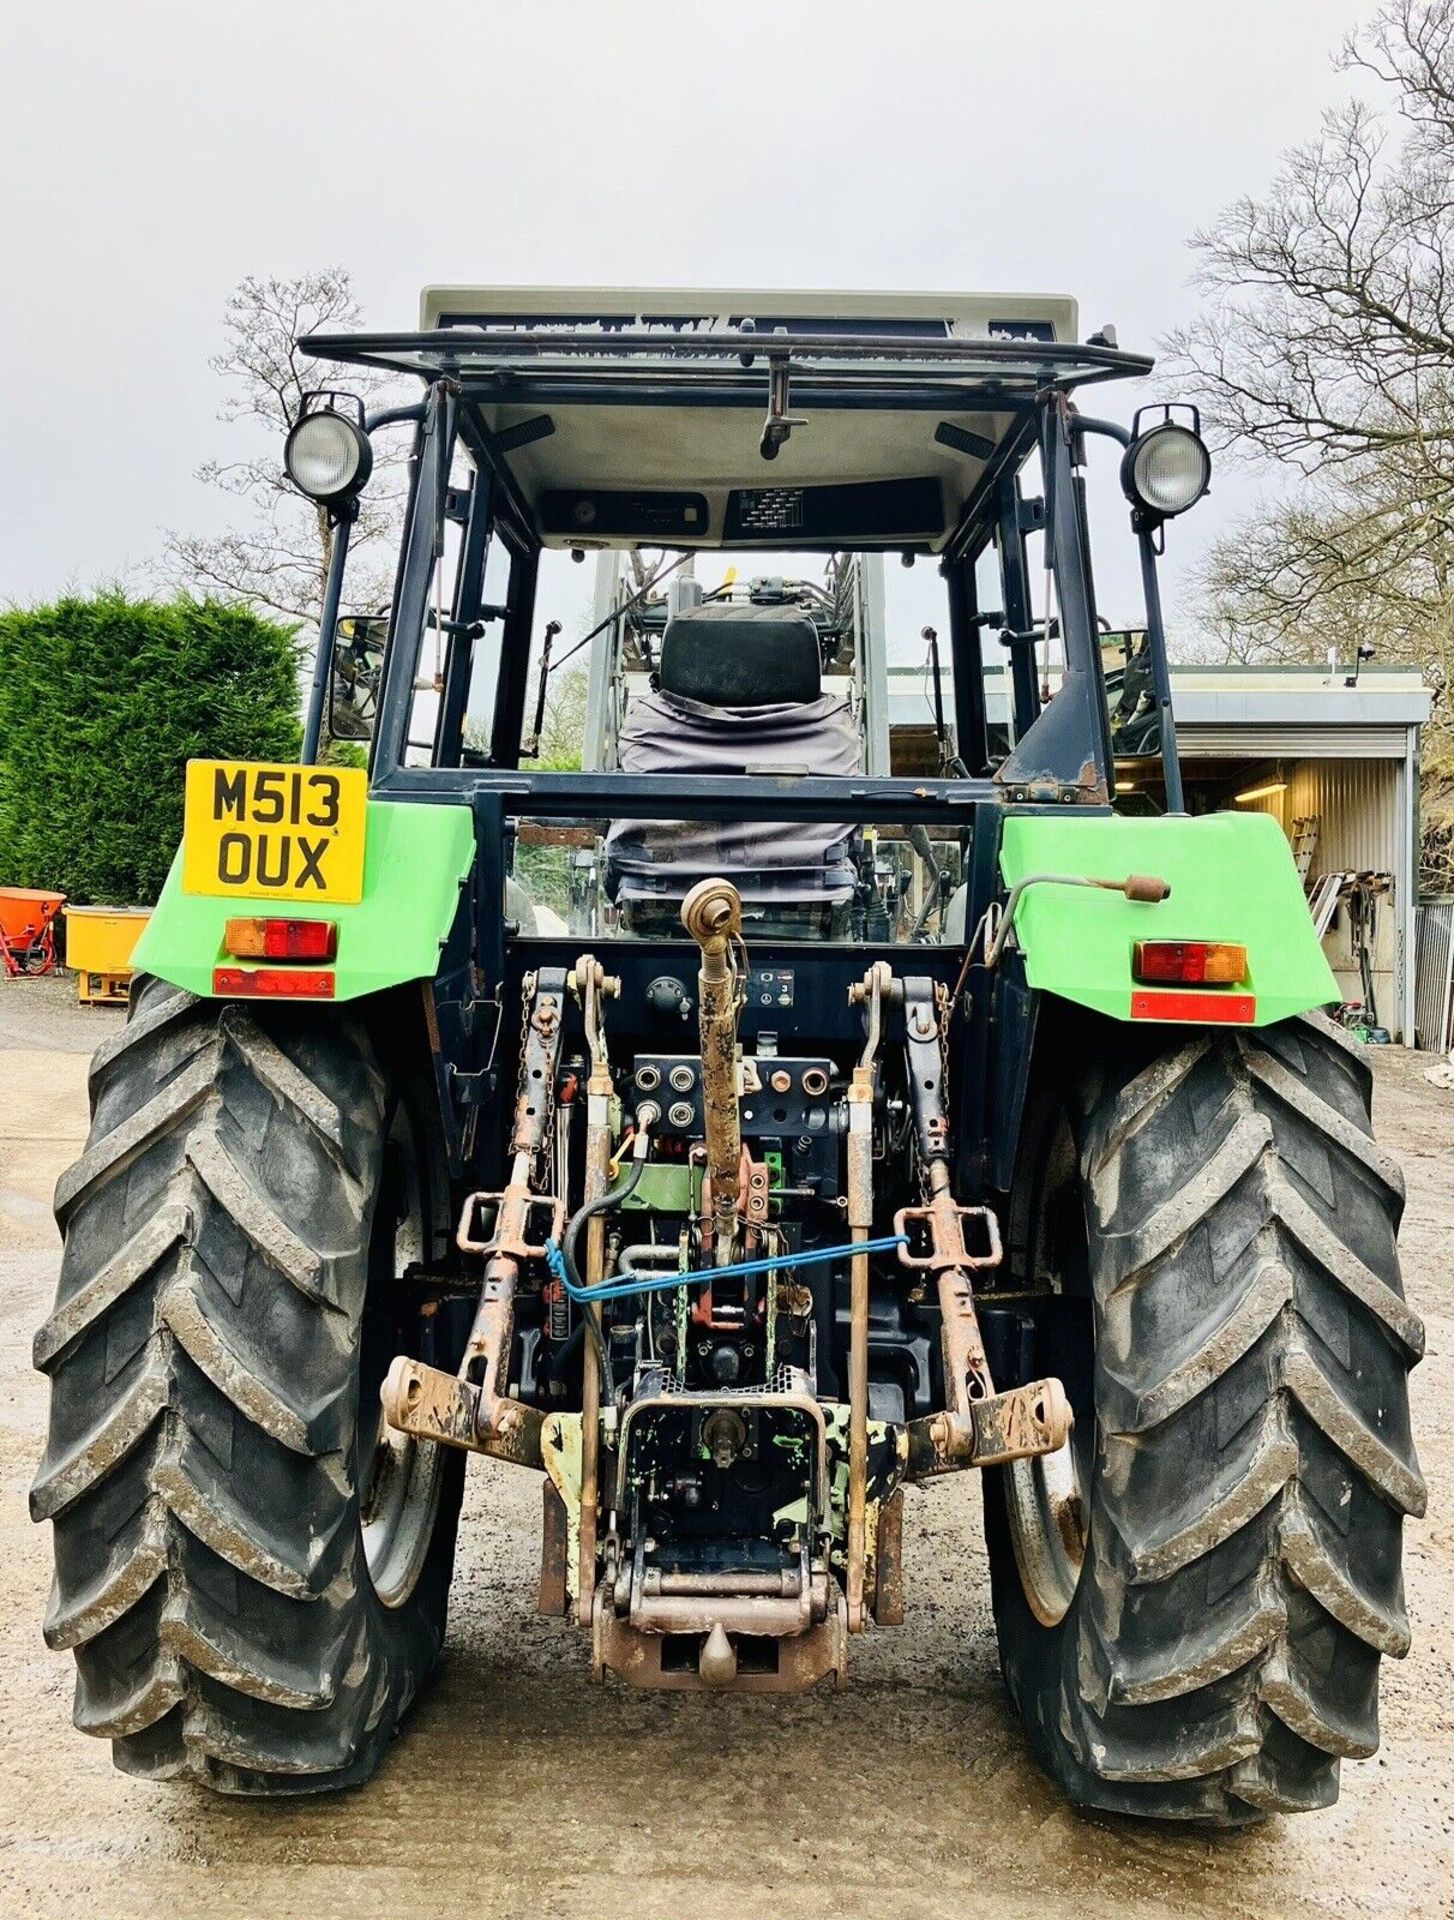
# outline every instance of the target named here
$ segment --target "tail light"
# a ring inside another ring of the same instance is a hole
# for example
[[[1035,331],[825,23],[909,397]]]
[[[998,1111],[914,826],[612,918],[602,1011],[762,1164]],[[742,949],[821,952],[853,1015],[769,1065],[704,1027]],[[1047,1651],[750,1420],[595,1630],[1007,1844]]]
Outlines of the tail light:
[[[299,968],[241,968],[217,967],[213,975],[213,993],[223,997],[282,997],[320,999],[333,999],[335,990],[334,972]]]
[[[337,947],[337,924],[333,920],[276,918],[233,918],[226,922],[223,946],[225,953],[234,958],[304,961],[333,960]]]
[[[1240,984],[1247,979],[1247,950],[1244,944],[1222,942],[1143,940],[1134,943],[1132,975],[1136,981],[1151,985],[1216,986]]]

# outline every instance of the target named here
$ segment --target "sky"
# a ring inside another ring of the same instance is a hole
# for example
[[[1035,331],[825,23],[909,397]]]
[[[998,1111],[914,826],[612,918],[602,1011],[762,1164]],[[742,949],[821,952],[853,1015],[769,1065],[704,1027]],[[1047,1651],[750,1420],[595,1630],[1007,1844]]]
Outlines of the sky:
[[[412,327],[425,282],[1068,291],[1079,299],[1083,333],[1111,320],[1124,347],[1143,349],[1198,308],[1186,237],[1232,198],[1264,188],[1284,147],[1308,136],[1349,83],[1331,69],[1331,50],[1375,9],[1359,0],[1233,0],[1169,7],[1164,0],[1038,0],[1034,7],[973,0],[742,0],[712,8],[653,0],[422,0],[385,6],[374,0],[0,0],[0,468],[0,603],[25,603],[112,580],[144,581],[168,530],[221,531],[232,505],[194,478],[202,459],[237,456],[241,429],[218,423],[221,387],[207,360],[220,349],[223,299],[241,278],[347,266],[371,326]],[[1188,619],[1187,569],[1217,530],[1255,506],[1261,482],[1223,467],[1208,499],[1171,531],[1164,584],[1172,619]],[[1102,610],[1132,618],[1114,602],[1135,576],[1106,448],[1095,490]]]

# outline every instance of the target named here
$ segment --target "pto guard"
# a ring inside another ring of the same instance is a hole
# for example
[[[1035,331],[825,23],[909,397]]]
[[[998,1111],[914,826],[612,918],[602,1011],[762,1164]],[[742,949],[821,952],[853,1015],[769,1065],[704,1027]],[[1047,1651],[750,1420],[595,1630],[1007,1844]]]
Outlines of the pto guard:
[[[368,801],[362,900],[352,905],[320,903],[308,909],[312,917],[332,919],[339,926],[333,1001],[351,1000],[410,981],[435,978],[441,946],[454,922],[460,891],[474,858],[473,817],[468,805],[381,802]],[[279,900],[262,895],[206,896],[183,893],[179,850],[150,921],[134,952],[132,969],[157,976],[203,997],[213,997],[214,967],[237,964],[223,952],[224,925],[229,918],[280,913]]]
[[[1014,930],[1031,986],[1120,1020],[1132,1020],[1132,948],[1138,938],[1239,942],[1248,948],[1248,990],[1256,999],[1250,1025],[1266,1026],[1338,1000],[1342,997],[1316,934],[1287,840],[1271,815],[1222,813],[1195,818],[1011,815],[1004,824],[999,865],[1007,887],[1036,872],[1057,872],[1118,880],[1134,873],[1167,880],[1171,896],[1157,904],[1136,903],[1113,891],[1046,884],[1027,888],[1017,911]],[[1194,1016],[1172,1024],[1204,1024]]]

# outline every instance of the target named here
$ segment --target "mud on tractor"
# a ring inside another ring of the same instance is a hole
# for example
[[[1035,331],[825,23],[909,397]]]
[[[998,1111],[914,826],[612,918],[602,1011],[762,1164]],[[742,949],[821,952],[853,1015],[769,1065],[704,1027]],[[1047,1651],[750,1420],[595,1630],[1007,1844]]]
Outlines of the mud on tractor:
[[[1206,490],[1210,463],[1192,415],[1144,408],[1130,429],[1082,410],[1071,394],[1150,368],[1058,298],[483,291],[430,289],[418,332],[306,339],[319,362],[417,376],[418,398],[373,415],[337,391],[313,395],[285,450],[289,474],[335,526],[323,629],[300,765],[191,764],[183,846],[140,947],[129,1021],[94,1059],[91,1141],[56,1193],[66,1243],[58,1303],[35,1343],[53,1406],[32,1509],[54,1525],[56,1576],[45,1633],[77,1659],[76,1719],[130,1772],[261,1794],[337,1788],[368,1776],[441,1654],[466,1455],[478,1451],[541,1477],[540,1608],[575,1622],[594,1671],[643,1687],[771,1692],[847,1681],[855,1635],[894,1627],[914,1598],[902,1546],[905,1493],[929,1479],[980,1469],[1002,1671],[1036,1756],[1077,1803],[1227,1824],[1331,1801],[1341,1760],[1375,1748],[1379,1657],[1406,1651],[1400,1527],[1424,1507],[1405,1386],[1423,1338],[1398,1281],[1399,1172],[1372,1140],[1363,1054],[1319,1012],[1338,996],[1275,820],[1184,811],[1156,568],[1166,525]],[[540,618],[542,562],[596,556],[596,597],[577,643],[588,680],[579,767],[541,764],[546,692],[566,650]],[[413,437],[393,604],[346,614],[349,540],[379,434]],[[1086,471],[1119,461],[1145,618],[1104,657],[1088,537]],[[884,561],[916,560],[939,599],[922,725],[892,726]],[[1134,734],[1165,794],[1159,814],[1116,810],[1117,756]],[[988,698],[986,668],[1004,664],[1008,718]]]

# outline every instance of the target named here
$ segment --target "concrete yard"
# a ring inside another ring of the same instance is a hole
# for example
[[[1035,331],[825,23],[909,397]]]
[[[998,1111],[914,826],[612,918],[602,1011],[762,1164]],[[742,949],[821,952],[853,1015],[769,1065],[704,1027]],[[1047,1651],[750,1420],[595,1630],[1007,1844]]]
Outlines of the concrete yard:
[[[1429,1518],[1406,1529],[1406,1576],[1415,1650],[1385,1667],[1382,1751],[1368,1763],[1344,1765],[1342,1801],[1329,1811],[1222,1836],[1077,1816],[1031,1763],[1000,1689],[973,1477],[910,1495],[905,1545],[908,1624],[857,1642],[849,1691],[780,1701],[641,1694],[591,1684],[584,1635],[534,1613],[540,1495],[535,1477],[472,1462],[444,1669],[373,1784],[336,1800],[276,1805],[231,1802],[132,1781],[112,1771],[109,1747],[70,1728],[71,1656],[50,1654],[40,1638],[51,1546],[25,1509],[45,1417],[45,1382],[30,1369],[31,1336],[50,1307],[60,1253],[49,1205],[55,1179],[85,1139],[87,1057],[122,1015],[76,1007],[71,981],[0,982],[0,1559],[7,1581],[0,1640],[0,1914],[210,1920],[215,1916],[613,1916],[813,1916],[909,1920],[954,1916],[1079,1917],[1454,1914],[1454,1099],[1424,1082],[1429,1056],[1376,1052],[1378,1132],[1404,1166],[1409,1192],[1402,1240],[1408,1297],[1427,1322],[1428,1356],[1413,1378],[1415,1428],[1430,1495]]]

